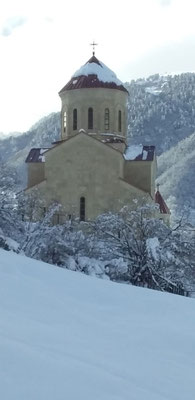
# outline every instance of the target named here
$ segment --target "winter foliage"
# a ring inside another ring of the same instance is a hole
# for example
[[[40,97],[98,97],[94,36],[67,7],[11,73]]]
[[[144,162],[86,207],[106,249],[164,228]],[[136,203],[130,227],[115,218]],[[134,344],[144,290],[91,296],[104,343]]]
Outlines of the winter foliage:
[[[55,223],[61,207],[59,204],[53,204],[47,211],[42,219],[36,220],[36,209],[42,206],[36,195],[25,196],[21,193],[15,200],[15,205],[11,204],[8,209],[2,210],[1,225],[0,246],[6,250],[13,250],[35,259],[47,262],[56,266],[81,272],[102,278],[174,293],[187,295],[194,290],[195,280],[195,265],[194,261],[195,239],[192,230],[191,234],[182,226],[182,222],[173,229],[169,228],[160,220],[153,217],[155,210],[150,206],[144,206],[135,211],[130,211],[126,206],[117,214],[109,213],[98,217],[95,221],[81,222],[76,219],[69,220],[60,225]]]

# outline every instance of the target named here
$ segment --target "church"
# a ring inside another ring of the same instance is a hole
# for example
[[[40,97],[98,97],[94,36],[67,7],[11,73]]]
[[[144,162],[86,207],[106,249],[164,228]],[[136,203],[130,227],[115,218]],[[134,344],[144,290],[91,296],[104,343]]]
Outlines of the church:
[[[127,105],[129,93],[113,71],[96,58],[94,50],[92,57],[79,69],[73,75],[69,82],[60,90],[59,95],[61,99],[61,136],[57,142],[53,143],[50,148],[35,148],[31,149],[26,159],[28,171],[28,181],[25,193],[29,194],[36,190],[44,205],[44,211],[54,202],[60,202],[62,211],[58,216],[58,224],[67,219],[78,218],[82,221],[95,219],[99,215],[109,211],[118,213],[125,205],[134,210],[144,204],[159,203],[159,217],[168,222],[170,213],[159,191],[155,192],[156,164],[155,147],[138,145],[134,146],[127,146]]]

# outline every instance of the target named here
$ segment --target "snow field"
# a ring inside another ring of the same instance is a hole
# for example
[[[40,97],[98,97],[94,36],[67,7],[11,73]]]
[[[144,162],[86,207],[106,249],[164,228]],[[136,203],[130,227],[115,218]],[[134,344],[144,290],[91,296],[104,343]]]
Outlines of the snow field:
[[[0,369],[0,398],[4,400],[22,399],[89,400],[194,400],[195,394],[195,304],[193,299],[173,295],[92,278],[79,273],[61,269],[29,258],[0,250],[0,352],[1,356]]]

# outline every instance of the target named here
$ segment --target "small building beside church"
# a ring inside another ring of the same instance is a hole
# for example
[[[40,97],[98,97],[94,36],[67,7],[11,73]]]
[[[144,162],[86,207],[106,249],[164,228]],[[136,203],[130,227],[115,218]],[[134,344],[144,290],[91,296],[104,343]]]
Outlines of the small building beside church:
[[[28,180],[26,192],[31,193],[36,189],[46,208],[54,202],[58,202],[62,205],[61,220],[77,217],[81,220],[90,220],[95,218],[99,215],[109,211],[114,212],[120,211],[123,206],[127,206],[131,209],[135,209],[139,206],[148,203],[155,203],[159,197],[155,193],[156,159],[154,146],[127,146],[127,112],[128,92],[115,73],[98,60],[93,51],[93,56],[80,69],[75,72],[70,80],[59,92],[62,104],[61,109],[61,136],[58,141],[52,144],[50,148],[32,148],[26,159],[28,170]],[[168,208],[162,206],[159,213],[169,215]]]

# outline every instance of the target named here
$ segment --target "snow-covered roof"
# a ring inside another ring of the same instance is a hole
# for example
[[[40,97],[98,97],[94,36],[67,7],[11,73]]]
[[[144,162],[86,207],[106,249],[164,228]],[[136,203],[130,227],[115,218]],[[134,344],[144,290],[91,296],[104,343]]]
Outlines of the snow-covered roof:
[[[127,147],[125,152],[124,155],[125,160],[130,161],[152,161],[154,158],[155,146],[144,146],[140,144],[138,145],[132,145]]]
[[[70,90],[82,88],[89,88],[102,87],[106,88],[117,89],[127,92],[121,81],[117,78],[116,74],[111,70],[102,62],[100,61],[93,55],[87,62],[87,63],[80,67],[73,75],[71,79],[60,92],[60,93],[66,90]]]
[[[28,163],[33,162],[45,162],[45,158],[44,153],[49,149],[47,148],[34,148],[32,149],[31,149],[25,161],[26,162]]]
[[[122,83],[117,77],[115,73],[111,70],[102,62],[98,60],[97,60],[95,56],[93,56],[91,62],[91,59],[77,70],[73,75],[72,78],[76,78],[80,76],[97,75],[97,77],[100,81],[105,82],[112,82],[117,84],[118,85],[122,85]]]

